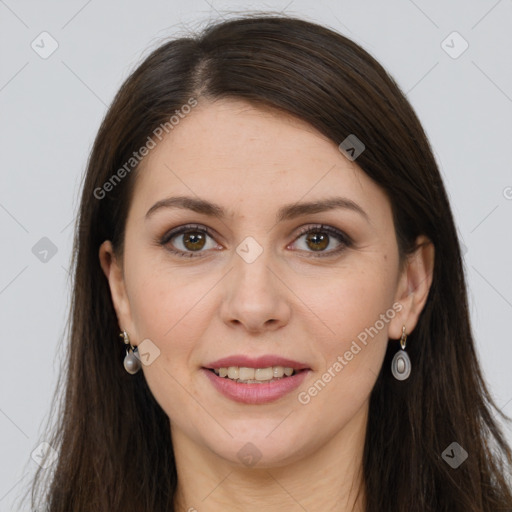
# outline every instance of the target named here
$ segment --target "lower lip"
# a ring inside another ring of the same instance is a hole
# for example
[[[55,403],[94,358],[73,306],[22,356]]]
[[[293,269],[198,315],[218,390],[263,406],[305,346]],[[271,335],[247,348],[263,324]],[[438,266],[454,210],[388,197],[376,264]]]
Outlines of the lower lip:
[[[225,396],[237,402],[248,404],[263,404],[275,401],[296,389],[304,380],[310,370],[303,370],[291,376],[282,378],[271,382],[258,384],[256,383],[244,384],[224,377],[220,377],[208,369],[202,368],[202,370],[217,390]]]

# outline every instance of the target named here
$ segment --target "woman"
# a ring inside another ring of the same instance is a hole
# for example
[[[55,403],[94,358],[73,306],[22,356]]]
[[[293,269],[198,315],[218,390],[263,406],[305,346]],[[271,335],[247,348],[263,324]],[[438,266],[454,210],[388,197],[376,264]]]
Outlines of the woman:
[[[358,45],[331,30],[299,19],[260,15],[213,24],[196,37],[170,41],[153,52],[123,84],[102,124],[92,150],[85,179],[74,251],[75,276],[66,389],[59,425],[49,444],[61,449],[44,498],[50,512],[272,510],[486,512],[512,509],[510,474],[512,454],[493,416],[497,409],[482,378],[472,337],[460,248],[448,199],[427,138],[410,104],[384,69]],[[38,473],[34,488],[34,501],[44,474]]]

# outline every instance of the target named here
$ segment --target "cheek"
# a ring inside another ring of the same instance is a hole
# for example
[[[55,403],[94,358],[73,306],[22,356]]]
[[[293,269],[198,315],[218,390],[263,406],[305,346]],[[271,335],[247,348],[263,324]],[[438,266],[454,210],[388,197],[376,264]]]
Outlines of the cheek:
[[[326,279],[323,285],[318,287],[311,300],[313,301],[312,308],[319,312],[320,316],[331,330],[345,337],[355,337],[362,331],[376,322],[381,314],[391,307],[395,291],[393,284],[395,277],[383,264],[379,267],[373,263],[346,268]],[[311,290],[308,295],[311,297]]]
[[[316,292],[308,303],[322,321],[319,327],[324,334],[316,339],[317,347],[322,353],[325,367],[322,369],[336,375],[340,379],[350,379],[342,386],[353,394],[354,388],[364,384],[365,388],[371,387],[380,369],[388,341],[388,325],[397,312],[393,308],[394,289],[393,285],[395,276],[386,266],[374,264],[347,268],[324,284],[324,293]]]
[[[163,340],[172,338],[175,330],[181,330],[183,324],[187,323],[189,314],[207,290],[204,285],[204,280],[200,276],[196,279],[187,272],[182,271],[179,266],[175,266],[165,259],[165,255],[161,249],[141,249],[133,246],[127,247],[125,264],[127,289],[132,317],[140,337],[153,337]]]
[[[126,260],[127,289],[132,317],[139,341],[150,339],[159,350],[158,357],[150,364],[142,367],[148,385],[154,397],[168,416],[173,418],[186,410],[191,414],[199,415],[201,411],[192,411],[196,404],[183,389],[190,389],[189,362],[197,342],[199,332],[203,327],[199,322],[207,317],[201,314],[201,297],[205,295],[208,289],[200,277],[193,279],[169,264],[163,265],[152,260],[152,256],[141,251],[140,253],[132,252],[130,258]]]
[[[125,263],[127,279],[127,291],[129,298],[131,314],[139,341],[149,338],[160,350],[158,364],[145,367],[144,371],[150,379],[160,378],[155,374],[164,372],[165,386],[169,388],[169,376],[165,377],[165,371],[170,372],[180,383],[188,382],[192,359],[198,343],[216,311],[209,300],[212,296],[211,292],[219,280],[219,276],[212,272],[207,275],[203,269],[184,269],[171,263],[162,256],[155,257],[153,252],[132,250]]]

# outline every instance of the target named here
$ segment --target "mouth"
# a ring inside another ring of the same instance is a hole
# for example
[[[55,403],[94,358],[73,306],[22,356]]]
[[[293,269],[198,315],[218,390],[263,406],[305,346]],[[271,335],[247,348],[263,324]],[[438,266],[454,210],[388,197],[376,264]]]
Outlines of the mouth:
[[[263,404],[275,401],[286,396],[302,384],[304,380],[312,370],[308,365],[276,356],[264,356],[257,358],[250,358],[246,356],[231,356],[214,362],[202,367],[202,371],[216,390],[229,399],[246,404]]]
[[[229,366],[231,367],[209,368],[205,368],[209,371],[215,373],[218,377],[231,380],[238,383],[247,384],[258,384],[269,383],[297,375],[298,373],[308,370],[306,369],[295,369],[291,367],[273,366],[263,368],[241,367],[235,366]]]

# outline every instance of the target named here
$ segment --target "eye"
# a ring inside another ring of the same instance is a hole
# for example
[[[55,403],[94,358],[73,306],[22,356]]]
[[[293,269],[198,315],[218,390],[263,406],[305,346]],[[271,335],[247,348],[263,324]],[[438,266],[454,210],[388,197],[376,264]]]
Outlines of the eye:
[[[168,250],[174,254],[181,257],[198,257],[204,249],[212,249],[220,247],[214,243],[207,247],[207,239],[214,237],[213,232],[206,227],[198,225],[185,225],[177,228],[165,234],[159,242],[163,246]],[[336,255],[345,249],[352,246],[353,242],[349,236],[335,228],[328,226],[320,225],[304,227],[295,240],[295,242],[306,235],[305,242],[305,249],[299,249],[308,252],[318,253],[310,255],[312,257],[324,257]],[[331,240],[333,237],[338,243],[338,247],[328,251],[324,250],[332,245]],[[177,238],[178,243],[172,241]]]
[[[296,239],[298,240],[307,235],[304,241],[305,251],[309,252],[318,253],[311,256],[313,257],[326,257],[336,255],[354,244],[352,240],[344,233],[333,227],[321,225],[311,226],[303,228]],[[332,245],[331,240],[332,238],[336,239],[338,243],[338,247],[329,251],[325,251],[325,249]]]
[[[186,225],[175,229],[166,234],[160,241],[161,245],[166,246],[169,251],[179,256],[186,257],[196,257],[194,253],[205,252],[201,250],[206,246],[207,237],[212,238],[213,240],[213,235],[208,228],[195,225]],[[176,238],[179,241],[177,250],[176,247],[171,241]],[[212,244],[211,248],[217,247],[217,244]],[[179,248],[180,244],[182,248]]]

